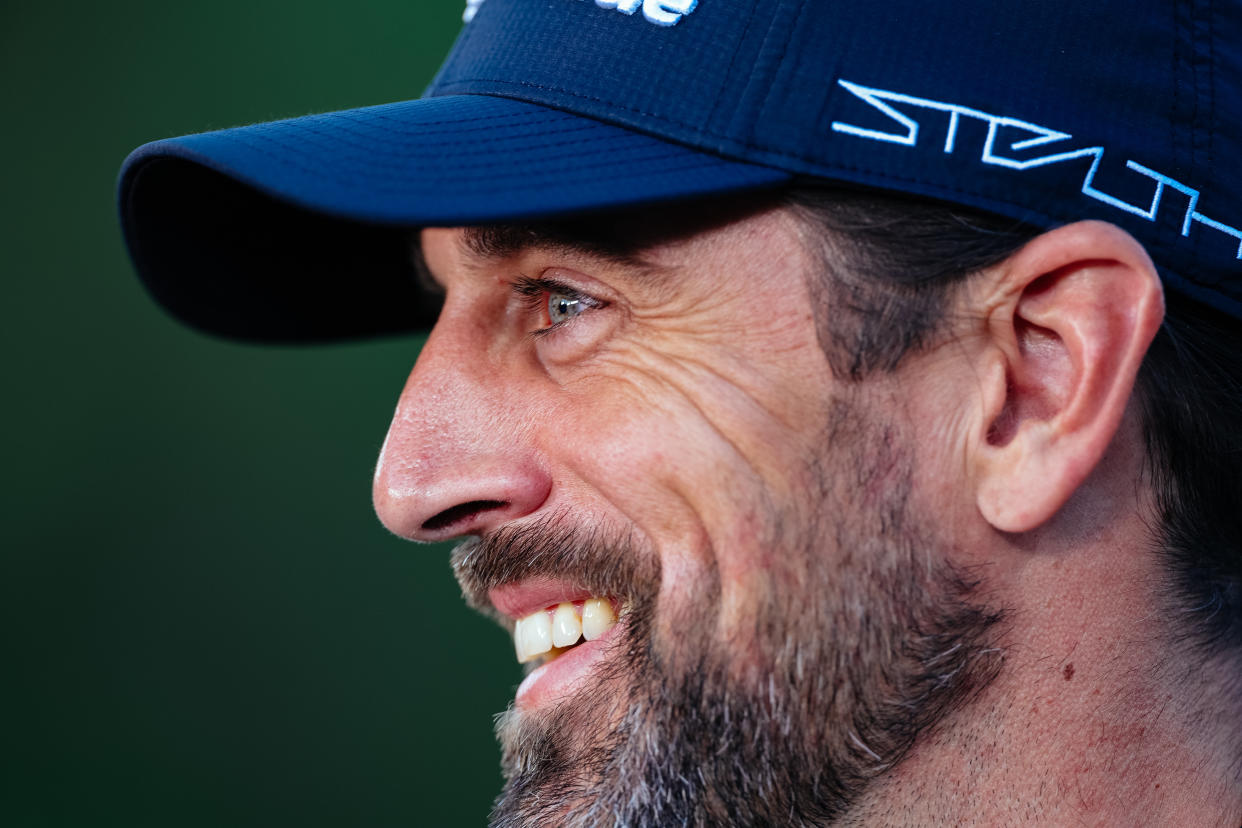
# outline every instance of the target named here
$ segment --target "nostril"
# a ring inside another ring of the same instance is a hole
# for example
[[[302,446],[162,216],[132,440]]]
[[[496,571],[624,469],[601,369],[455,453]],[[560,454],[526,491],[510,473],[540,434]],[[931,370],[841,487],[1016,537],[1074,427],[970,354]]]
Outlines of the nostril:
[[[504,507],[508,505],[505,501],[487,500],[477,500],[461,504],[442,511],[423,523],[422,530],[428,532],[438,531],[456,524],[473,515],[495,509]]]

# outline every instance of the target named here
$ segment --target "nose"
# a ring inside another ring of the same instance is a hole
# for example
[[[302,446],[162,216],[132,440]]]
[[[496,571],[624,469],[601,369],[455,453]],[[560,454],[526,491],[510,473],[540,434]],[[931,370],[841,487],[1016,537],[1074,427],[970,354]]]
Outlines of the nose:
[[[426,343],[403,390],[378,461],[373,488],[374,507],[382,523],[396,535],[419,541],[436,541],[466,534],[481,534],[538,510],[548,498],[552,481],[526,435],[530,430],[518,392],[500,371],[487,367],[486,355],[470,350],[469,336],[443,317]]]

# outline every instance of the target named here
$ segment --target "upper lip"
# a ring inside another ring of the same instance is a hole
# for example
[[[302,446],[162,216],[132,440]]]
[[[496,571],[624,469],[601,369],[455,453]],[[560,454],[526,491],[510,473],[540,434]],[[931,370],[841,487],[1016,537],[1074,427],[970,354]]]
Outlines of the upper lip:
[[[547,578],[535,578],[528,580],[505,584],[491,589],[488,593],[489,600],[498,612],[514,620],[520,619],[540,610],[565,602],[570,602],[605,596],[578,585]]]

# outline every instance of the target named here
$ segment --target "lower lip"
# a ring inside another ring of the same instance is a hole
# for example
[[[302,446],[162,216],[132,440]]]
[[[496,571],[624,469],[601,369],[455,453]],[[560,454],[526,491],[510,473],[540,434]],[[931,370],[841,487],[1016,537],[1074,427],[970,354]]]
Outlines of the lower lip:
[[[527,675],[516,691],[515,703],[518,708],[531,709],[554,703],[573,694],[588,680],[595,666],[604,659],[621,626],[619,621],[599,638],[579,644],[558,657],[540,666]]]

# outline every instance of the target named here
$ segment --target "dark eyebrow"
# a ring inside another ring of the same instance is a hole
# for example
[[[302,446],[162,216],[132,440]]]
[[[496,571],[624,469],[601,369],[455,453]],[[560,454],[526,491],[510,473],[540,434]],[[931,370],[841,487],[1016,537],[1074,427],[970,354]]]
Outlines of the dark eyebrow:
[[[494,261],[510,258],[526,250],[542,248],[581,254],[641,271],[654,271],[660,268],[648,256],[654,249],[693,237],[779,203],[779,192],[770,190],[709,197],[687,201],[640,205],[576,215],[561,219],[507,223],[467,228],[464,238],[465,249],[477,258]]]
[[[625,233],[624,229],[583,219],[558,222],[523,223],[491,225],[466,228],[462,240],[465,247],[474,257],[490,261],[499,261],[511,258],[529,250],[544,249],[583,255],[635,270],[651,270],[654,266],[641,255],[656,243],[644,234]]]
[[[647,256],[655,248],[689,238],[754,213],[780,204],[780,191],[761,190],[681,202],[635,206],[559,219],[465,227],[461,243],[471,258],[488,263],[510,259],[526,251],[542,249],[580,255],[621,266],[642,278],[660,278],[667,270]],[[420,283],[426,288],[440,290],[423,261],[416,231],[413,246],[414,265]]]
[[[609,228],[603,224],[584,219],[573,219],[560,222],[517,223],[464,227],[461,244],[472,258],[486,263],[504,261],[530,250],[542,249],[580,255],[614,264],[643,275],[653,274],[659,269],[641,256],[643,251],[658,243],[651,232],[625,235],[625,227]],[[443,288],[431,273],[422,253],[419,232],[415,231],[411,237],[411,260],[417,284],[428,294],[443,295]]]

